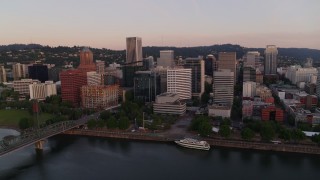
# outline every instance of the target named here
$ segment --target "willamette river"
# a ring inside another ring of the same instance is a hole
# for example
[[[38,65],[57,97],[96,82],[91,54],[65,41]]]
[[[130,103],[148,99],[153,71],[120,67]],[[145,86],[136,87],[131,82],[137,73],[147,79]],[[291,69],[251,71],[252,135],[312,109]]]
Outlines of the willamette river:
[[[186,149],[178,146],[173,143],[159,143],[121,140],[70,136],[66,135],[60,135],[49,139],[46,144],[43,155],[39,156],[36,155],[33,146],[28,147],[4,156],[0,158],[0,179],[61,180],[77,180],[88,179],[92,180],[99,179],[105,180],[109,179],[130,180],[142,180],[146,179],[150,180],[165,179],[183,180],[212,179],[262,179],[273,180],[277,179],[286,180],[301,180],[320,179],[320,157],[308,155],[279,153],[218,148],[213,147],[211,151],[205,151]],[[0,136],[15,133],[14,131],[0,130]]]

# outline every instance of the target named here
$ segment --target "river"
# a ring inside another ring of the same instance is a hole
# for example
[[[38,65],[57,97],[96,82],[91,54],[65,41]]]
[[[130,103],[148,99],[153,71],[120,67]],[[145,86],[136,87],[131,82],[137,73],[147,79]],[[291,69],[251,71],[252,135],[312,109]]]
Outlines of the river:
[[[267,152],[219,148],[214,147],[209,151],[193,150],[180,147],[172,143],[160,143],[122,140],[87,137],[82,137],[63,135],[59,135],[49,139],[46,143],[44,151],[41,156],[35,154],[34,147],[30,146],[2,157],[0,157],[0,179],[57,180],[69,180],[96,179],[125,180],[129,179],[136,180],[153,179],[151,180],[174,179],[192,180],[201,179],[266,179],[270,180],[283,179],[297,180],[304,179],[320,179],[320,157],[316,156],[299,154]],[[0,130],[0,138],[6,134],[18,134],[14,131]]]

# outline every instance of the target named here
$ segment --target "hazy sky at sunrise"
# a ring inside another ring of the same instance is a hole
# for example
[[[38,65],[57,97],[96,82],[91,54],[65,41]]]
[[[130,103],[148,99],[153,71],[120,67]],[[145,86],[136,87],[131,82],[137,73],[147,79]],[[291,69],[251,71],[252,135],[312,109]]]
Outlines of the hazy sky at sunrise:
[[[116,49],[125,49],[125,38],[129,36],[142,36],[143,46],[189,46],[208,45],[228,43],[239,44],[246,47],[264,47],[268,44],[274,44],[280,47],[303,47],[320,49],[320,0],[188,0],[59,0],[2,0],[0,6],[0,44],[23,43],[36,43],[53,46],[61,45],[70,46],[76,45]]]

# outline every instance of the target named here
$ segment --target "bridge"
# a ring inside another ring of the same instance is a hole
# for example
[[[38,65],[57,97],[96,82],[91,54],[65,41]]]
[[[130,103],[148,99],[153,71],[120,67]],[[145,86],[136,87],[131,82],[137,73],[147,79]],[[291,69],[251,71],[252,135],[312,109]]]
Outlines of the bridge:
[[[35,144],[36,148],[36,150],[42,150],[43,148],[44,140],[50,137],[61,133],[66,131],[80,126],[83,125],[88,122],[88,120],[97,118],[100,114],[100,112],[96,112],[96,113],[90,115],[84,116],[81,118],[77,120],[64,121],[55,123],[42,128],[36,129],[34,131],[23,133],[21,135],[10,138],[5,140],[1,140],[0,143],[0,157],[7,154],[18,150],[30,145]],[[121,105],[117,105],[104,110],[108,110],[119,107]]]

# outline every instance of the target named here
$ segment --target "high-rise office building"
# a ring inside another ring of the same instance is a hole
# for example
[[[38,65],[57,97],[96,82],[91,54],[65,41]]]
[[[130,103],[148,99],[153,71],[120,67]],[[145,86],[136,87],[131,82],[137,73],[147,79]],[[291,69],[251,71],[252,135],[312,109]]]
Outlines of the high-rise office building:
[[[80,64],[78,68],[76,69],[78,69],[85,72],[92,71],[96,71],[96,66],[94,62],[93,61],[93,54],[91,50],[88,48],[87,47],[83,48],[80,52]]]
[[[219,69],[230,69],[234,74],[234,82],[236,82],[236,52],[220,52],[219,55],[218,59],[218,63]]]
[[[204,61],[201,59],[203,58],[186,58],[185,61],[184,67],[192,69],[192,84],[191,82],[192,88],[192,96],[202,97],[201,96],[204,91],[205,79],[205,72]]]
[[[157,60],[157,66],[168,67],[174,67],[174,51],[172,50],[161,50],[160,52],[160,56]]]
[[[265,63],[264,74],[267,75],[276,75],[277,73],[277,59],[278,51],[276,46],[274,45],[267,45],[266,49],[265,50]]]
[[[43,83],[49,79],[48,74],[48,69],[47,65],[39,64],[33,64],[33,65],[28,67],[29,78],[33,79],[37,79],[41,82]]]
[[[257,51],[249,51],[249,53],[248,51],[244,57],[244,67],[250,67],[255,68],[259,65],[260,59],[260,53]]]
[[[163,93],[167,92],[167,69],[169,68],[165,68],[163,67],[159,66],[155,68],[151,71],[153,71],[158,74],[160,75],[160,81],[161,93]]]
[[[319,67],[317,68],[318,72],[317,77],[316,90],[316,94],[319,100],[320,96],[320,68]]]
[[[171,93],[175,93],[179,95],[180,98],[185,100],[187,99],[191,99],[192,90],[191,87],[192,76],[192,72],[191,68],[173,68],[171,69],[167,69],[167,92]]]
[[[0,83],[7,82],[7,77],[6,79],[7,75],[6,77],[6,71],[4,67],[5,66],[0,66]]]
[[[141,61],[143,60],[142,49],[142,39],[139,37],[127,37],[126,40],[126,62],[127,64],[138,65],[142,65],[142,63],[137,61]]]
[[[98,73],[95,71],[89,71],[91,72],[87,72],[87,85],[102,85],[103,83],[103,74]]]
[[[143,59],[143,66],[145,70],[149,70],[154,68],[154,58],[151,56],[148,57]]]
[[[87,79],[86,72],[84,72],[80,70],[68,70],[60,73],[61,87],[61,92],[62,100],[71,102],[74,105],[72,106],[78,107],[80,104],[80,88],[85,85],[87,85]]]
[[[229,69],[218,69],[220,70],[214,72],[213,77],[213,100],[214,104],[219,104],[223,105],[232,106],[233,102],[234,94],[234,72],[233,72]]]
[[[135,71],[134,84],[134,99],[139,101],[146,102],[150,102],[155,101],[156,96],[160,94],[161,87],[160,86],[160,75],[154,72],[150,71],[137,71],[136,73]]]
[[[253,67],[249,66],[250,67],[243,67],[243,82],[250,81],[256,82],[256,71]]]
[[[208,55],[206,59],[205,60],[205,75],[211,76],[212,78],[213,74],[213,70],[214,71],[218,70],[218,63],[215,57],[213,56],[215,55],[210,55],[212,54]]]

